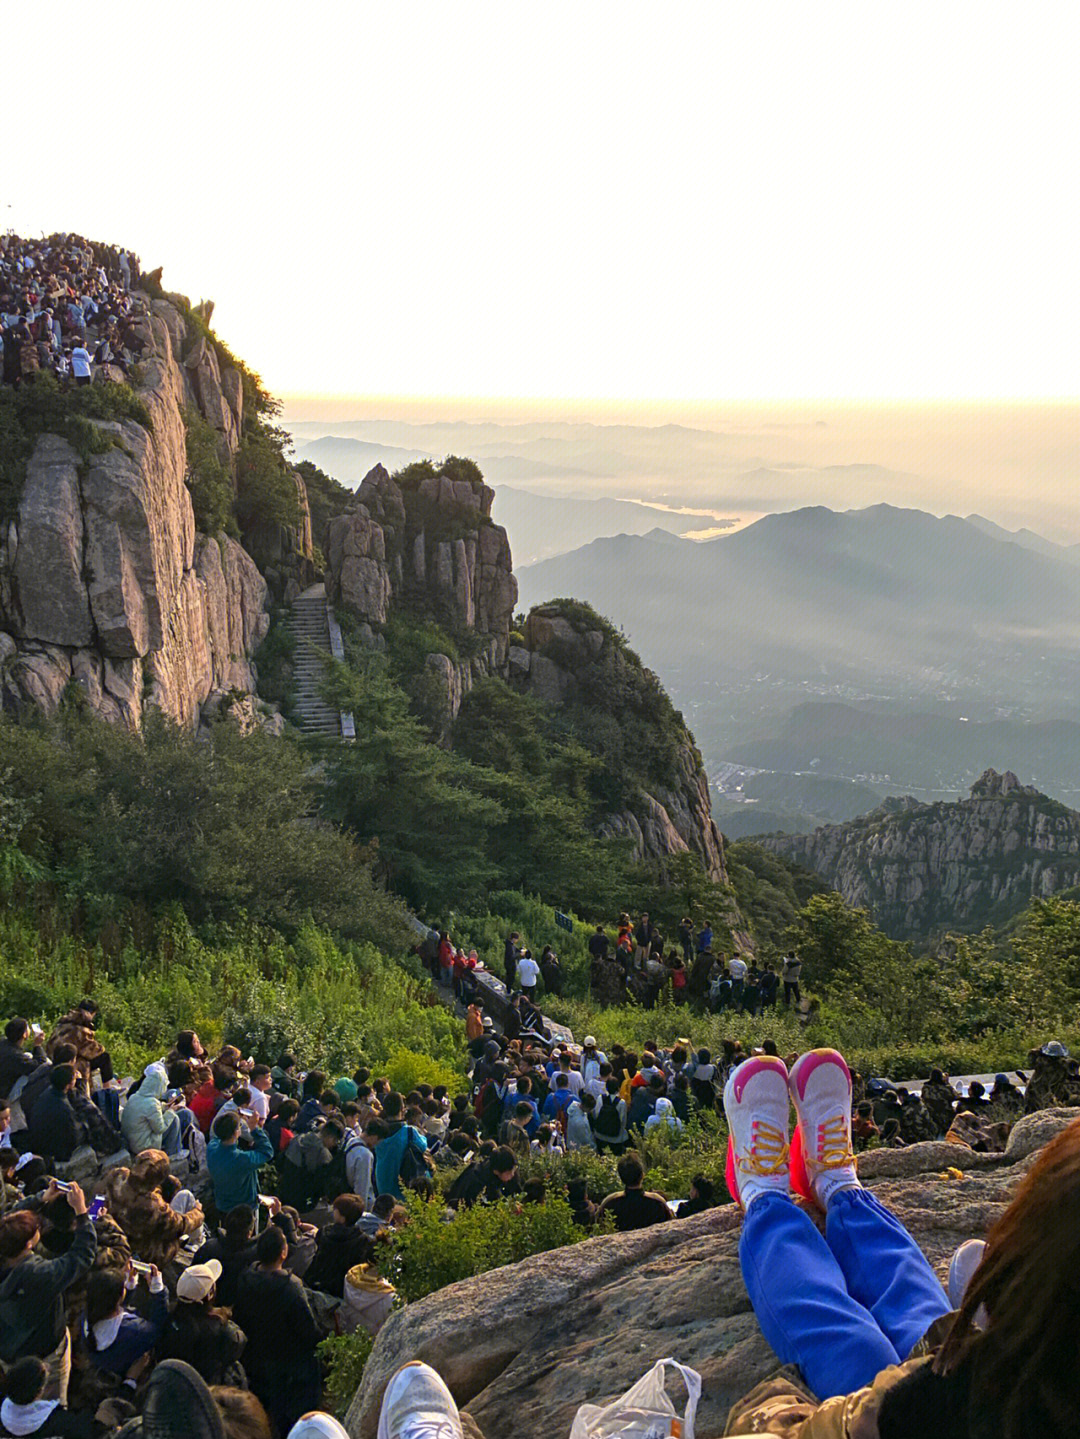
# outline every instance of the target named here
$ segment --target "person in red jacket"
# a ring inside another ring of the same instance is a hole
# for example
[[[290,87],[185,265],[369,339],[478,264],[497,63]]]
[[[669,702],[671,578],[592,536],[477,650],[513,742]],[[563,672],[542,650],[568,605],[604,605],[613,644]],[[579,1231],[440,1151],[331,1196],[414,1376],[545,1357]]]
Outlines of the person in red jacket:
[[[232,1087],[233,1079],[229,1072],[215,1066],[211,1080],[199,1088],[191,1097],[189,1107],[204,1136],[209,1137],[212,1124],[218,1112],[228,1099]]]

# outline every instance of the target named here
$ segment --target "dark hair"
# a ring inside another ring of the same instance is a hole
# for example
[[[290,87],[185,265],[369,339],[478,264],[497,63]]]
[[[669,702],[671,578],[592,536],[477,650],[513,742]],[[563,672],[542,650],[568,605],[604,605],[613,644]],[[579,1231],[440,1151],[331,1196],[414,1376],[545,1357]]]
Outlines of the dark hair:
[[[473,1142],[465,1132],[459,1129],[453,1132],[447,1141],[449,1149],[455,1154],[463,1156],[471,1151],[473,1147]]]
[[[345,1220],[347,1224],[352,1225],[360,1218],[365,1211],[364,1201],[355,1193],[343,1193],[334,1200],[332,1206]]]
[[[5,1027],[5,1037],[11,1044],[17,1044],[26,1036],[30,1028],[29,1021],[24,1018],[15,1017],[8,1021]]]
[[[240,1116],[234,1111],[227,1111],[216,1118],[213,1125],[213,1134],[218,1140],[226,1143],[235,1138],[239,1131],[241,1124]]]
[[[497,1174],[505,1173],[516,1168],[517,1160],[512,1150],[506,1146],[499,1146],[491,1153],[489,1162],[492,1173]]]
[[[264,1408],[258,1399],[249,1391],[229,1386],[211,1386],[210,1393],[220,1414],[226,1439],[273,1439],[274,1431]]]
[[[253,1066],[250,1072],[250,1079],[263,1078],[269,1076],[271,1072],[270,1067],[264,1064],[258,1064]]]
[[[995,1405],[1003,1439],[1024,1439],[1031,1434],[1064,1435],[1076,1432],[1076,1336],[1068,1334],[1069,1318],[1075,1309],[1077,1267],[1080,1262],[1080,1235],[1075,1220],[1080,1194],[1080,1123],[1073,1122],[1047,1145],[1025,1177],[1009,1206],[988,1234],[986,1249],[934,1365],[935,1372],[948,1375],[963,1365],[969,1377],[970,1392]],[[980,1329],[976,1316],[983,1306],[990,1322]]]
[[[178,1033],[175,1049],[183,1058],[194,1058],[194,1048],[195,1030],[185,1030]]]
[[[619,1161],[617,1165],[617,1172],[625,1187],[630,1188],[636,1187],[642,1183],[644,1176],[644,1168],[635,1154],[625,1154]]]
[[[383,1112],[387,1119],[399,1119],[404,1111],[404,1098],[399,1092],[391,1090],[385,1097],[383,1101]]]
[[[286,1052],[280,1056],[277,1067],[285,1072],[294,1067],[296,1062],[294,1056],[290,1053]]]
[[[376,1216],[382,1219],[389,1219],[393,1213],[397,1202],[393,1194],[381,1194],[375,1200],[372,1211]]]
[[[87,1329],[87,1344],[94,1351],[97,1347],[93,1325],[115,1313],[122,1302],[125,1292],[125,1274],[122,1269],[110,1268],[92,1269],[87,1279],[85,1316]]]
[[[48,1371],[44,1362],[35,1356],[26,1356],[15,1361],[6,1372],[3,1386],[7,1396],[14,1405],[29,1405],[39,1398],[45,1386]]]
[[[691,1181],[691,1186],[696,1190],[698,1194],[707,1204],[712,1202],[714,1194],[714,1186],[712,1181],[708,1177],[699,1174],[693,1177]]]
[[[327,1088],[318,1096],[320,1105],[324,1107],[334,1108],[339,1104],[340,1098],[335,1090]]]
[[[255,1212],[250,1206],[241,1204],[234,1207],[226,1213],[223,1223],[224,1232],[228,1240],[237,1245],[244,1243],[249,1239],[253,1231],[255,1222]]]
[[[65,1092],[75,1079],[75,1067],[71,1064],[53,1065],[49,1073],[49,1082],[52,1089],[58,1093]]]
[[[514,1113],[517,1118],[531,1118],[533,1111],[532,1106],[525,1101],[519,1101],[515,1106]]]
[[[281,1121],[286,1124],[291,1120],[296,1118],[299,1111],[299,1104],[294,1098],[286,1098],[280,1105],[277,1111],[276,1117]]]
[[[344,1134],[344,1129],[341,1123],[333,1119],[328,1119],[322,1127],[320,1132],[324,1138],[328,1136],[340,1142]]]
[[[282,1230],[274,1225],[270,1225],[259,1236],[256,1247],[256,1256],[259,1263],[263,1265],[273,1264],[287,1256],[288,1252],[288,1243],[285,1235]]]
[[[74,1063],[78,1056],[77,1048],[71,1043],[62,1043],[55,1046],[51,1058],[54,1065]]]
[[[250,1104],[251,1098],[251,1091],[249,1086],[245,1085],[239,1085],[233,1092],[232,1099],[238,1107]]]
[[[0,1219],[0,1261],[17,1258],[24,1251],[27,1245],[40,1231],[40,1218],[36,1212],[24,1209],[16,1211]]]
[[[326,1087],[327,1079],[325,1072],[315,1070],[308,1073],[304,1079],[302,1092],[305,1100],[319,1096]]]

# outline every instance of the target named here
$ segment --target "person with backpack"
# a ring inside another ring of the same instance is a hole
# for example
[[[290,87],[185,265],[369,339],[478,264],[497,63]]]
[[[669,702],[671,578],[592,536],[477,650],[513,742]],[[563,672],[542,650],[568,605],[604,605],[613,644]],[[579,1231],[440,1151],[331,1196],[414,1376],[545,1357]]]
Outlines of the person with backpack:
[[[568,1109],[566,1119],[566,1140],[568,1149],[588,1149],[595,1150],[597,1146],[592,1127],[597,1102],[591,1093],[582,1093]]]
[[[421,1174],[427,1172],[426,1155],[428,1146],[426,1138],[413,1126],[404,1122],[404,1097],[398,1091],[389,1091],[383,1102],[382,1125],[386,1132],[379,1138],[375,1154],[375,1182],[379,1195],[390,1194],[399,1199],[404,1199],[404,1190]]]
[[[619,1097],[619,1081],[612,1076],[607,1082],[607,1091],[600,1100],[593,1119],[593,1132],[597,1147],[602,1152],[608,1150],[616,1155],[621,1155],[625,1150],[628,1139],[626,1102]]]
[[[574,1101],[575,1097],[570,1085],[569,1074],[560,1071],[554,1077],[554,1089],[548,1094],[542,1109],[543,1118],[558,1125],[561,1131],[565,1133],[566,1123],[566,1112]]]
[[[477,1095],[475,1106],[475,1115],[480,1122],[481,1132],[485,1138],[496,1139],[501,1124],[515,1096],[509,1081],[509,1067],[501,1061],[493,1065],[491,1077],[484,1082]]]

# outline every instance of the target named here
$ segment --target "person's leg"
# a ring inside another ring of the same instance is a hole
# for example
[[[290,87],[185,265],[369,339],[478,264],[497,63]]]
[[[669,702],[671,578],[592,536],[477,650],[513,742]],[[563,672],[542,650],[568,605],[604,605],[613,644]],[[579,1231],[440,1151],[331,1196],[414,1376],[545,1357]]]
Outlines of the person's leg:
[[[177,1157],[182,1152],[182,1141],[180,1121],[176,1112],[170,1112],[166,1114],[161,1147],[165,1154],[171,1157]]]
[[[853,1301],[866,1309],[903,1361],[935,1320],[949,1311],[948,1299],[928,1262],[901,1223],[858,1183],[851,1141],[851,1076],[844,1059],[834,1050],[815,1050],[801,1056],[790,1073],[791,1094],[799,1117],[799,1128],[792,1147],[791,1172],[793,1187],[826,1210],[826,1239]]]
[[[797,1207],[790,1196],[778,1192],[757,1195],[747,1210],[739,1245],[740,1265],[759,1326],[782,1363],[795,1363],[814,1394],[821,1400],[868,1385],[882,1369],[898,1363],[902,1356],[881,1330],[873,1315],[849,1293],[844,1274],[830,1248],[807,1213]]]
[[[951,1311],[948,1297],[925,1256],[897,1218],[864,1188],[836,1190],[829,1202],[826,1220],[826,1240],[843,1274],[851,1297],[866,1307],[904,1361],[934,1321]]]
[[[849,1295],[840,1266],[809,1216],[793,1203],[788,1172],[790,1107],[787,1067],[776,1057],[761,1056],[744,1062],[730,1074],[723,1097],[730,1133],[727,1179],[729,1190],[746,1211],[739,1251],[743,1277],[760,1326],[782,1363],[795,1363],[819,1400],[849,1392],[871,1382],[880,1370],[898,1361],[898,1354],[866,1309]]]
[[[99,1071],[102,1087],[106,1086],[111,1083],[114,1077],[114,1073],[110,1054],[106,1050],[92,1061],[90,1066],[91,1072],[95,1069]]]

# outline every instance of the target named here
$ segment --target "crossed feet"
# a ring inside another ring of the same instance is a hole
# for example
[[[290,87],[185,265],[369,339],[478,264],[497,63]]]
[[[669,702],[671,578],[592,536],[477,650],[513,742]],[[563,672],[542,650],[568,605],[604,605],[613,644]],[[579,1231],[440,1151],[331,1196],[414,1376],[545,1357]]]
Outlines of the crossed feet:
[[[730,1194],[745,1209],[764,1193],[798,1194],[825,1209],[833,1193],[842,1188],[858,1187],[851,1141],[852,1076],[844,1059],[836,1050],[821,1049],[803,1054],[790,1071],[779,1057],[763,1056],[744,1061],[730,1076],[724,1090],[724,1105],[730,1132],[726,1176]],[[798,1123],[789,1139],[790,1111],[793,1102]]]

